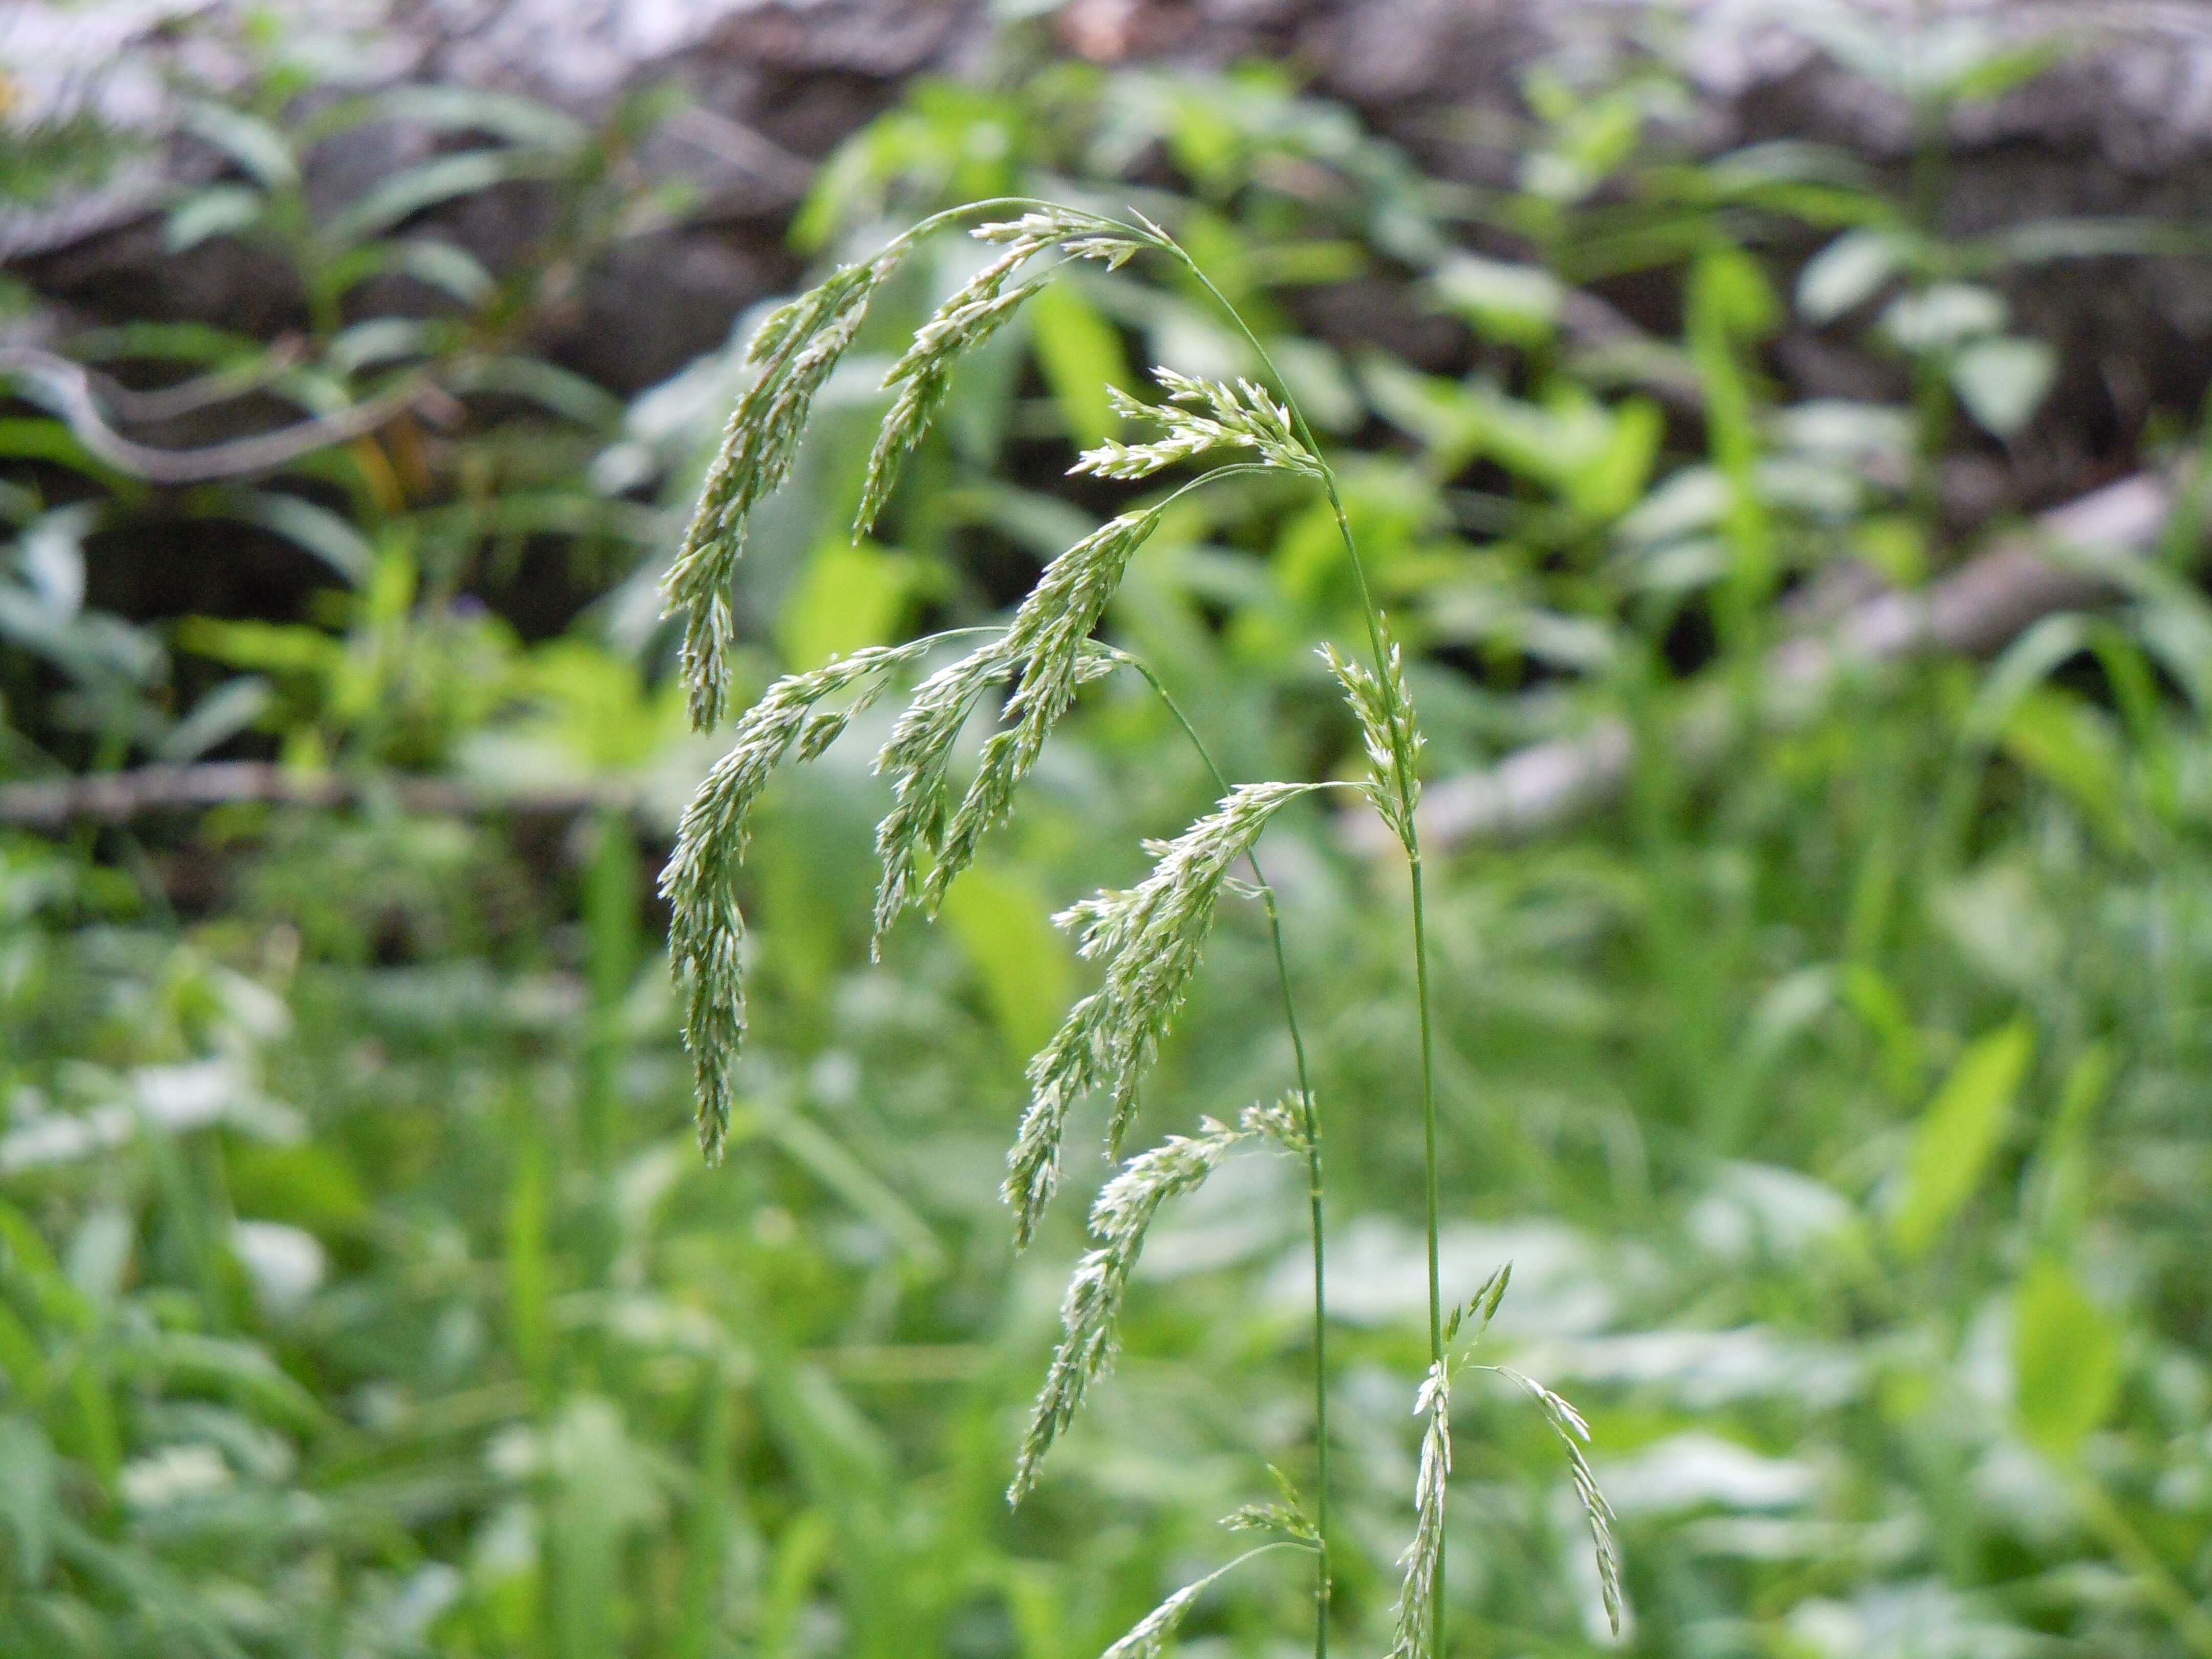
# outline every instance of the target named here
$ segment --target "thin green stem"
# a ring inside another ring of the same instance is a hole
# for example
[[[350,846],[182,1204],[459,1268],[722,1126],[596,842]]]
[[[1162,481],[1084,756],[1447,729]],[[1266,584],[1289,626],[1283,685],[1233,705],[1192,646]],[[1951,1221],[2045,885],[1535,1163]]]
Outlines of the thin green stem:
[[[1401,801],[1401,840],[1408,863],[1417,1003],[1419,1029],[1431,1362],[1442,1364],[1443,1350],[1439,1250],[1440,1211],[1433,1055],[1433,1023],[1425,942],[1425,911],[1421,856],[1414,823],[1413,757],[1404,734],[1411,720],[1390,720],[1392,757]],[[1389,712],[1397,714],[1397,676],[1391,672],[1382,618],[1344,507],[1337,480],[1296,398],[1257,334],[1184,248],[1164,232],[1155,231],[1163,246],[1177,258],[1237,327],[1285,398],[1297,436],[1321,467],[1323,486],[1355,580],[1376,674]],[[1434,1623],[1430,1634],[1431,1659],[1442,1659],[1445,1553],[1440,1536],[1433,1581]]]
[[[1329,1453],[1323,1170],[1317,1102],[1310,1079],[1307,1054],[1297,1012],[1277,899],[1254,850],[1246,855],[1265,910],[1285,1024],[1292,1047],[1306,1154],[1310,1237],[1314,1286],[1312,1302],[1314,1405],[1316,1468],[1314,1517],[1317,1538],[1315,1659],[1328,1659],[1328,1609],[1332,1589],[1328,1555]],[[1197,752],[1224,797],[1231,787],[1202,738],[1150,665],[1129,653],[1116,653],[1146,681]]]
[[[2188,1647],[2204,1659],[2212,1659],[2212,1618],[2197,1603],[2090,1473],[2075,1464],[2064,1468],[2086,1519],[2128,1570],[2144,1598],[2154,1605]]]

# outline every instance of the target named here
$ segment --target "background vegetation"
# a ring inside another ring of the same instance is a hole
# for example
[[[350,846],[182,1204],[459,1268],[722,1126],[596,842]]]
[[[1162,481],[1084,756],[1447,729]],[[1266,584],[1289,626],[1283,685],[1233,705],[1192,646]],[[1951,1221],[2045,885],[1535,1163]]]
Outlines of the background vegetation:
[[[220,159],[166,208],[177,252],[227,238],[285,274],[280,334],[132,315],[8,361],[23,403],[0,425],[0,1653],[1084,1659],[1231,1552],[1215,1521],[1267,1492],[1267,1464],[1294,1477],[1305,1437],[1299,1184],[1267,1156],[1243,1157],[1154,1230],[1126,1352],[1033,1500],[1011,1517],[1000,1497],[1078,1236],[1068,1205],[1018,1261],[995,1196],[1020,1070],[1084,982],[1044,917],[1213,792],[1155,702],[1114,684],[1053,752],[941,923],[866,961],[871,827],[883,805],[861,739],[781,781],[762,817],[749,875],[758,992],[731,1157],[704,1169],[651,880],[676,810],[714,752],[687,735],[654,586],[744,371],[732,344],[626,401],[538,354],[549,313],[624,241],[687,207],[635,157],[676,104],[644,95],[596,128],[526,100],[434,87],[356,93],[267,40],[250,94],[198,106],[195,139]],[[1908,594],[1972,554],[1944,480],[1960,461],[2005,465],[2036,443],[2053,350],[2011,329],[2003,282],[2023,262],[2186,252],[2185,227],[2069,222],[1946,234],[1939,141],[1898,181],[1808,144],[1697,156],[1664,57],[1528,85],[1512,188],[1448,187],[1266,65],[1218,77],[1037,62],[1017,32],[997,71],[911,87],[823,167],[790,231],[803,261],[863,247],[920,212],[1018,188],[1167,222],[1250,317],[1338,452],[1442,780],[1524,744],[1624,733],[1633,748],[1618,802],[1436,860],[1448,1269],[1469,1293],[1503,1260],[1512,1362],[1588,1410],[1632,1611],[1621,1648],[1653,1656],[2212,1655],[2212,618],[2194,582],[2199,529],[2192,409],[2159,412],[2139,459],[2176,503],[2164,534],[2132,559],[2106,558],[2113,604],[2036,622],[1991,663],[1948,655],[1781,672],[1774,647],[1883,588]],[[1155,359],[1197,374],[1251,367],[1192,295],[1085,272],[1044,295],[964,371],[871,542],[848,544],[883,369],[908,328],[981,260],[957,238],[908,267],[873,354],[831,383],[798,474],[762,518],[737,592],[754,686],[845,649],[997,616],[1115,498],[1059,475],[1115,418],[1097,388]],[[1426,1359],[1401,884],[1358,824],[1287,811],[1267,844],[1332,1113],[1341,1615],[1348,1650],[1381,1651],[1414,1472],[1407,1409]],[[1179,507],[1140,556],[1111,620],[1159,669],[1234,776],[1328,776],[1357,749],[1314,638],[1360,636],[1326,518],[1271,483]],[[1449,1647],[1456,1654],[1572,1654],[1608,1646],[1580,1519],[1547,1429],[1478,1389],[1460,1407]],[[1285,1088],[1264,931],[1230,915],[1152,1089],[1139,1136]],[[2039,73],[2048,55],[1960,33],[1943,54],[1832,39],[1941,132],[1955,109]],[[283,465],[155,483],[135,451],[102,451],[56,364],[94,370],[94,402],[148,447],[325,422]],[[1262,1567],[1193,1616],[1187,1648],[1271,1654],[1300,1639],[1300,1569]],[[1791,403],[1765,354],[1793,312],[1889,394]],[[196,777],[236,799],[37,822],[56,779]],[[67,189],[120,140],[46,128],[9,139],[19,195]],[[345,191],[310,186],[326,148],[373,131],[428,134],[429,157]],[[1448,326],[1449,373],[1324,324],[1333,297]],[[488,264],[464,235],[470,204],[532,204],[530,235]]]

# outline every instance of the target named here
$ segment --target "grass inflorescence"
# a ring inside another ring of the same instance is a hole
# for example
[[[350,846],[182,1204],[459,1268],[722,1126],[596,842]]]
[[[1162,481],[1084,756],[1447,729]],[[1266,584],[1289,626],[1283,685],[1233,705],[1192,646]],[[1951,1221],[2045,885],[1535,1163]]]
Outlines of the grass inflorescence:
[[[1505,1286],[1502,1271],[1445,1324],[1437,1261],[1437,1181],[1429,998],[1416,806],[1422,742],[1399,650],[1374,604],[1334,475],[1297,405],[1249,379],[1214,382],[1158,368],[1158,405],[1109,387],[1114,410],[1158,435],[1134,444],[1111,438],[1079,457],[1073,472],[1130,483],[1193,465],[1198,475],[1168,495],[1118,514],[1054,559],[1006,626],[916,685],[875,759],[892,801],[877,831],[876,945],[909,906],[933,915],[1012,801],[1085,684],[1127,665],[1158,693],[1221,786],[1215,806],[1174,839],[1147,844],[1155,863],[1136,887],[1102,891],[1054,917],[1103,974],[1026,1068],[1030,1093],[1003,1183],[1018,1248],[1030,1243],[1058,1183],[1069,1114],[1089,1096],[1105,1098],[1109,1158],[1135,1123],[1141,1087],[1188,992],[1234,867],[1249,865],[1269,927],[1298,1078],[1286,1098],[1139,1152],[1101,1189],[1089,1216],[1096,1244],[1078,1262],[1062,1303],[1062,1334],[1021,1443],[1008,1497],[1018,1503],[1115,1351],[1118,1316],[1148,1230],[1163,1205],[1200,1187],[1237,1144],[1267,1137],[1305,1162],[1313,1254],[1315,1505],[1246,1506],[1231,1522],[1285,1534],[1173,1593],[1109,1650],[1106,1659],[1152,1659],[1206,1587],[1257,1553],[1291,1547],[1315,1555],[1315,1652],[1326,1659],[1330,1603],[1324,1198],[1318,1102],[1310,1085],[1275,896],[1260,871],[1255,844],[1272,818],[1314,791],[1351,787],[1364,794],[1404,844],[1411,872],[1427,1181],[1431,1358],[1415,1407],[1424,1419],[1413,1542],[1406,1554],[1392,1659],[1440,1655],[1452,1366],[1446,1348],[1468,1315],[1486,1324]],[[1153,672],[1139,658],[1094,638],[1134,556],[1179,495],[1224,476],[1282,472],[1318,485],[1334,513],[1364,608],[1372,663],[1322,650],[1363,736],[1369,775],[1357,783],[1230,782]],[[732,748],[691,802],[662,880],[696,1074],[700,1143],[711,1161],[723,1148],[744,1026],[743,921],[735,890],[750,810],[787,754],[813,759],[872,702],[948,635],[861,652],[776,682],[737,722]],[[750,346],[758,376],[740,401],[665,592],[684,623],[684,666],[694,724],[711,727],[725,713],[736,625],[727,594],[750,514],[787,476],[815,395],[857,336],[871,296],[918,238],[959,214],[931,219],[770,316]],[[1119,264],[1148,248],[1176,262],[1222,306],[1265,364],[1266,349],[1174,238],[1139,215],[1135,225],[1050,204],[1028,203],[1018,217],[978,225],[972,233],[1001,249],[924,322],[884,380],[893,397],[870,456],[854,533],[870,527],[946,397],[959,362],[1000,331],[1054,273],[1040,258]],[[1580,1451],[1581,1420],[1559,1396],[1518,1375],[1565,1440],[1596,1544],[1608,1612],[1619,1619],[1618,1571],[1606,1509]],[[954,781],[963,734],[989,702],[1000,727],[983,741],[964,787]]]

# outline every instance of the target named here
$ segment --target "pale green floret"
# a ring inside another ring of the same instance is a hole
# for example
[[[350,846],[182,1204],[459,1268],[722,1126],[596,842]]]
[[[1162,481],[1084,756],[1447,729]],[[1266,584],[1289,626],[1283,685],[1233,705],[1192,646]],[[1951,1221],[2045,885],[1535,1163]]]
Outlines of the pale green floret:
[[[1008,635],[939,672],[921,684],[875,761],[875,770],[893,780],[893,808],[878,824],[875,843],[883,870],[875,902],[872,957],[904,907],[918,902],[933,916],[949,883],[971,861],[979,830],[961,827],[957,840],[947,826],[956,825],[950,783],[951,762],[957,740],[985,692],[1011,678],[1018,663]],[[1121,663],[1121,654],[1094,640],[1077,640],[1072,672],[1075,685],[1101,678]],[[1004,769],[1003,751],[1014,733],[1000,732],[985,744],[978,778]],[[992,823],[1003,815],[1017,777],[1006,782]]]
[[[1404,1575],[1396,1606],[1393,1639],[1388,1659],[1419,1659],[1435,1653],[1436,1586],[1443,1538],[1445,1496],[1450,1465],[1449,1376],[1445,1360],[1432,1363],[1416,1397],[1415,1413],[1426,1418],[1421,1445],[1416,1488],[1417,1518],[1414,1536],[1401,1559]]]
[[[1151,1066],[1198,964],[1229,868],[1247,854],[1270,818],[1292,799],[1328,785],[1269,783],[1240,786],[1177,839],[1162,848],[1152,874],[1134,890],[1104,891],[1054,918],[1057,926],[1080,932],[1079,953],[1107,963],[1103,985],[1076,1005],[1060,1030],[1028,1067],[1032,1098],[1011,1158],[1004,1195],[1015,1212],[1017,1243],[1026,1243],[1055,1187],[1066,1115],[1075,1101],[1095,1090],[1109,1091],[1113,1106],[1109,1144],[1115,1149],[1133,1114],[1139,1082]]]
[[[1030,1490],[1042,1461],[1079,1407],[1091,1383],[1109,1362],[1116,1346],[1118,1315],[1146,1231],[1162,1203],[1197,1188],[1238,1142],[1271,1133],[1261,1108],[1254,1107],[1235,1128],[1207,1119],[1196,1137],[1175,1136],[1134,1158],[1101,1190],[1091,1212],[1090,1229],[1100,1244],[1081,1258],[1064,1297],[1061,1313],[1064,1333],[1033,1409],[1008,1496],[1016,1504]]]
[[[874,907],[872,957],[904,906],[914,900],[942,841],[950,811],[949,771],[956,742],[985,691],[1009,678],[1014,664],[1002,641],[994,641],[924,679],[874,761],[874,770],[892,780],[892,807],[878,826],[875,846],[883,867]]]
[[[728,655],[736,641],[726,590],[744,547],[747,520],[754,507],[781,484],[793,464],[813,399],[856,336],[871,296],[905,250],[896,243],[874,259],[842,268],[816,289],[772,314],[755,335],[748,356],[762,371],[734,409],[685,539],[662,585],[670,613],[684,617],[683,671],[690,688],[690,714],[695,728],[708,729],[720,720],[728,699]]]
[[[1394,641],[1387,648],[1388,680],[1379,678],[1371,668],[1341,657],[1331,645],[1322,644],[1319,653],[1344,688],[1346,700],[1359,723],[1371,777],[1364,792],[1401,841],[1411,843],[1413,812],[1421,788],[1413,766],[1425,741],[1414,722],[1411,699],[1404,680],[1401,650]]]
[[[851,718],[881,693],[888,671],[921,655],[924,642],[901,647],[869,648],[818,669],[779,680],[740,718],[731,750],[709,774],[683,815],[674,850],[660,877],[659,890],[671,904],[670,946],[672,967],[685,993],[684,1039],[695,1063],[698,1139],[708,1162],[719,1161],[731,1112],[733,1069],[745,1027],[741,948],[745,928],[736,896],[736,878],[747,842],[749,814],[778,762],[796,744],[802,760],[815,759],[842,731]],[[848,691],[856,693],[848,705],[817,714],[817,702]]]
[[[1115,387],[1108,390],[1114,410],[1126,419],[1165,427],[1164,435],[1149,443],[1132,445],[1112,440],[1082,453],[1071,472],[1122,480],[1144,479],[1166,468],[1223,450],[1237,450],[1256,458],[1259,463],[1319,480],[1325,475],[1321,463],[1296,435],[1288,410],[1249,381],[1240,380],[1235,386],[1188,377],[1165,368],[1153,369],[1154,379],[1169,394],[1168,404],[1145,404]]]

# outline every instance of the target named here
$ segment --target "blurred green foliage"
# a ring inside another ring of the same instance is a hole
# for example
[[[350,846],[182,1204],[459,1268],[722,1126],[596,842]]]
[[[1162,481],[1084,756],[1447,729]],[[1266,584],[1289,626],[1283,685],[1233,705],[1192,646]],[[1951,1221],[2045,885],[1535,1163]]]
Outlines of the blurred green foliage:
[[[750,890],[761,1007],[726,1167],[690,1149],[688,1079],[647,895],[675,803],[713,755],[684,736],[653,587],[726,411],[751,318],[727,350],[627,404],[530,354],[532,323],[591,258],[683,205],[630,161],[652,100],[598,131],[513,99],[420,88],[338,100],[272,62],[263,94],[204,107],[192,129],[233,164],[177,202],[171,244],[250,239],[297,274],[307,327],[283,344],[137,323],[71,343],[80,362],[246,379],[309,415],[422,373],[459,405],[443,429],[415,416],[258,481],[153,492],[91,460],[59,421],[1,422],[0,765],[18,778],[208,754],[338,769],[359,803],[343,812],[230,805],[191,822],[0,842],[0,1654],[1077,1658],[1229,1550],[1213,1526],[1305,1437],[1298,1200],[1285,1170],[1241,1158],[1162,1222],[1127,1323],[1128,1352],[1031,1508],[1000,1498],[1075,1225],[1012,1260],[994,1195],[1022,1058],[1082,984],[1040,916],[1211,793],[1155,702],[1103,687],[948,906],[866,964],[871,732],[778,789],[759,824]],[[1277,70],[1203,78],[1062,66],[1004,84],[915,86],[824,167],[793,230],[805,252],[864,246],[914,213],[1015,187],[1171,222],[1341,445],[1349,503],[1409,653],[1436,771],[1616,719],[1643,737],[1625,806],[1519,846],[1473,850],[1439,873],[1448,1271],[1470,1292],[1503,1259],[1516,1264],[1498,1329],[1516,1365],[1573,1388],[1620,1515],[1633,1621],[1624,1645],[1685,1659],[2212,1653],[2212,622],[2185,527],[2097,616],[2065,615],[2026,634],[1993,665],[1935,659],[1842,677],[1790,720],[1739,721],[1717,756],[1674,739],[1697,710],[1747,697],[1793,598],[1852,563],[1911,588],[1950,557],[1934,469],[2019,429],[2049,384],[1989,283],[2009,263],[2156,243],[2155,228],[2043,224],[1966,246],[1844,157],[1784,144],[1694,161],[1657,141],[1686,94],[1662,65],[1602,85],[1529,86],[1517,184],[1494,193],[1427,181],[1346,111],[1303,97]],[[832,381],[794,481],[763,514],[735,600],[762,676],[915,629],[985,620],[1097,518],[1103,499],[1053,481],[1114,420],[1096,387],[1149,362],[1246,372],[1188,292],[1104,272],[1058,284],[960,377],[878,543],[848,544],[896,327],[957,286],[980,257],[950,239],[902,281],[873,349]],[[1406,1410],[1425,1359],[1402,892],[1316,811],[1272,833],[1321,1094],[1334,1105],[1341,1616],[1361,1650],[1379,1650],[1413,1483]],[[1307,649],[1357,635],[1328,524],[1269,484],[1179,507],[1139,560],[1113,616],[1238,775],[1322,776],[1356,742]],[[1478,1395],[1461,1407],[1452,1650],[1570,1654],[1601,1646],[1579,1519],[1540,1424]],[[138,624],[87,605],[87,559],[200,522],[286,537],[329,572],[301,614]],[[1262,933],[1227,920],[1152,1096],[1147,1128],[1215,1115],[1285,1085]],[[1470,331],[1462,376],[1302,332],[1307,291],[1361,275]],[[1778,407],[1759,353],[1788,308],[1904,364],[1911,398]],[[1837,35],[1825,44],[1939,112],[2039,66],[1947,35],[1944,53]],[[605,597],[563,637],[532,646],[476,599],[530,549],[576,560]],[[350,122],[411,122],[453,141],[335,208],[309,206],[312,148]],[[440,204],[525,179],[559,210],[529,257],[490,271],[435,228]],[[1285,1564],[1210,1597],[1184,1643],[1241,1655],[1296,1640],[1302,1588]],[[1579,284],[1644,272],[1679,298],[1675,337],[1594,340],[1568,325]],[[400,772],[437,773],[495,809],[410,812]],[[572,819],[495,810],[556,779],[603,803]],[[403,316],[359,300],[403,270],[443,297]]]

